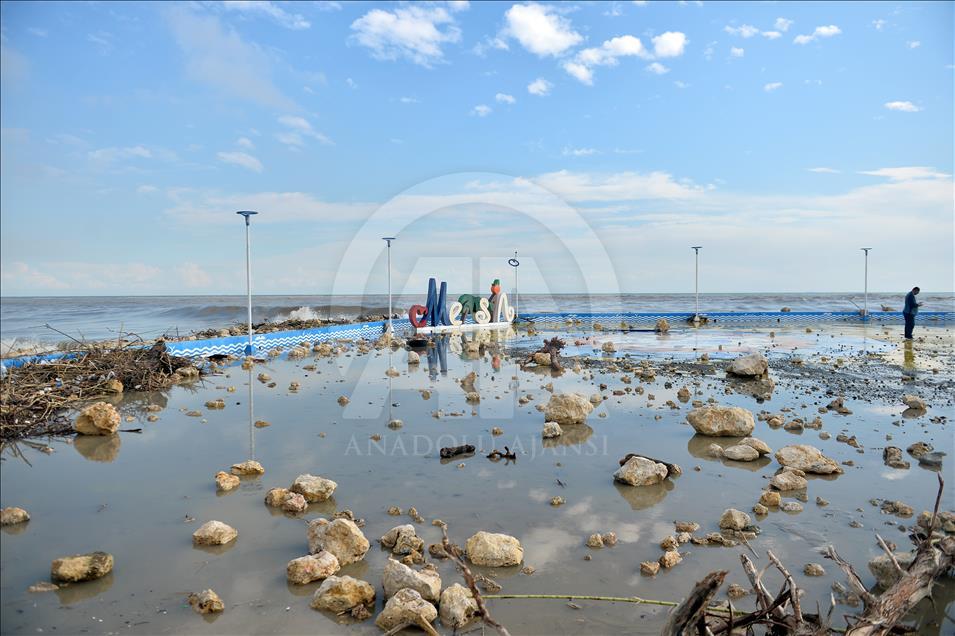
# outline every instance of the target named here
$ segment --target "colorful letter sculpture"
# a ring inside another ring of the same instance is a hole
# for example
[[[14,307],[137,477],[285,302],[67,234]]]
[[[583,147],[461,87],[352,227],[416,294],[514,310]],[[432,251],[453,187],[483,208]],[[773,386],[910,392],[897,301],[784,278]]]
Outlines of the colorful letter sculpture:
[[[415,304],[409,310],[409,320],[414,327],[419,328],[427,326],[427,322],[426,318],[428,314],[427,308],[421,305]]]
[[[465,294],[459,296],[457,301],[447,305],[447,283],[442,281],[439,290],[435,278],[430,277],[426,305],[413,305],[409,311],[409,320],[416,328],[447,326],[461,326],[469,315],[473,316],[474,323],[481,325],[503,322],[512,322],[515,317],[515,309],[509,305],[507,295],[501,289],[500,281],[496,278],[491,285],[491,296],[486,298],[479,295]]]

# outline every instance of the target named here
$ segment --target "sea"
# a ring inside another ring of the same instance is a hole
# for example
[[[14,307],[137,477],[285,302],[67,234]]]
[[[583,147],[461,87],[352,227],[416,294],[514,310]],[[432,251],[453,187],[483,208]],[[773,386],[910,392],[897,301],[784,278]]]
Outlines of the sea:
[[[71,340],[105,340],[132,333],[149,340],[163,335],[184,336],[199,330],[227,327],[245,321],[246,297],[233,295],[209,296],[0,297],[0,343],[5,351],[39,345],[48,346]],[[354,319],[361,316],[378,318],[388,313],[388,295],[329,296],[325,295],[258,295],[253,297],[253,323],[278,322],[289,319]],[[511,300],[516,302],[519,312],[686,312],[696,310],[696,297],[692,294],[627,294],[623,295],[531,294],[516,296],[512,292]],[[751,311],[777,311],[787,306],[793,311],[857,311],[864,305],[862,293],[739,293],[733,294],[699,294],[700,312]],[[919,296],[923,310],[954,311],[955,293],[923,293]],[[904,295],[900,293],[869,293],[869,311],[901,310]],[[392,301],[394,312],[402,316],[412,304],[424,304],[424,295],[396,295]]]

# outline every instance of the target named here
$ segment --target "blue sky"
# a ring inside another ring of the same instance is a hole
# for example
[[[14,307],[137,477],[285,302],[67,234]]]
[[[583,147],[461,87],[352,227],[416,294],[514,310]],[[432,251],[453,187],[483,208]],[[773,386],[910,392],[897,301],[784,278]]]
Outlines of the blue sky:
[[[4,295],[207,293],[244,292],[244,233],[235,209],[259,209],[253,228],[256,290],[262,293],[380,292],[385,288],[382,235],[398,235],[394,253],[397,290],[421,293],[430,274],[463,291],[508,273],[504,258],[519,249],[525,291],[678,292],[692,290],[692,245],[704,244],[702,288],[711,291],[851,291],[861,287],[861,245],[873,246],[869,288],[953,290],[953,3],[681,3],[643,3],[382,3],[286,2],[116,3],[2,2],[2,74],[0,168],[0,280]]]

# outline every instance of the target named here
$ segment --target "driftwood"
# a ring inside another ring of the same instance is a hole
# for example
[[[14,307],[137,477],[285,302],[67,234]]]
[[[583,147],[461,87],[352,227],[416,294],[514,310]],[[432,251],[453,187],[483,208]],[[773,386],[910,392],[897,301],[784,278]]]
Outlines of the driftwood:
[[[550,355],[552,368],[559,371],[563,369],[560,357],[560,350],[565,346],[565,342],[560,338],[555,336],[549,340],[545,340],[540,348],[536,351],[532,353],[520,363],[522,367],[534,361],[534,355],[538,353],[545,353]]]
[[[512,460],[516,460],[516,453],[510,450],[508,446],[505,446],[503,452],[495,449],[485,457],[494,461],[497,461],[501,459]]]
[[[478,608],[478,614],[485,624],[495,629],[500,636],[510,636],[507,629],[493,618],[485,603],[477,584],[476,578],[460,556],[460,548],[450,543],[447,531],[447,524],[441,523],[442,535],[442,545],[444,551],[460,570],[463,578],[473,596]]]
[[[672,477],[681,475],[683,471],[679,465],[655,458],[635,453],[628,453],[626,456],[619,460],[619,465],[622,466],[633,457],[638,457],[652,461],[666,466],[668,472],[666,477]]]
[[[703,580],[699,581],[689,595],[670,615],[666,624],[661,632],[661,636],[678,636],[699,630],[700,633],[705,634],[707,630],[705,612],[712,598],[722,585],[728,572],[724,571],[717,571],[706,575]]]
[[[445,447],[440,449],[440,457],[445,459],[464,454],[470,454],[474,453],[476,449],[474,445],[468,444],[454,447]]]

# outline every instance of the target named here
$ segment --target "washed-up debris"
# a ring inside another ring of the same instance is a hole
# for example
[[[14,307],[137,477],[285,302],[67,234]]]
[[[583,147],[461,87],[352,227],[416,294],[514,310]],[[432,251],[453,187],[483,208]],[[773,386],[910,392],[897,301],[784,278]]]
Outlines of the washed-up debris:
[[[445,459],[465,454],[473,454],[476,449],[474,445],[468,444],[454,447],[445,447],[440,449],[440,457]]]
[[[501,459],[512,460],[516,460],[516,453],[511,451],[508,446],[505,446],[503,452],[496,449],[492,450],[486,457],[494,461],[497,461]]]

